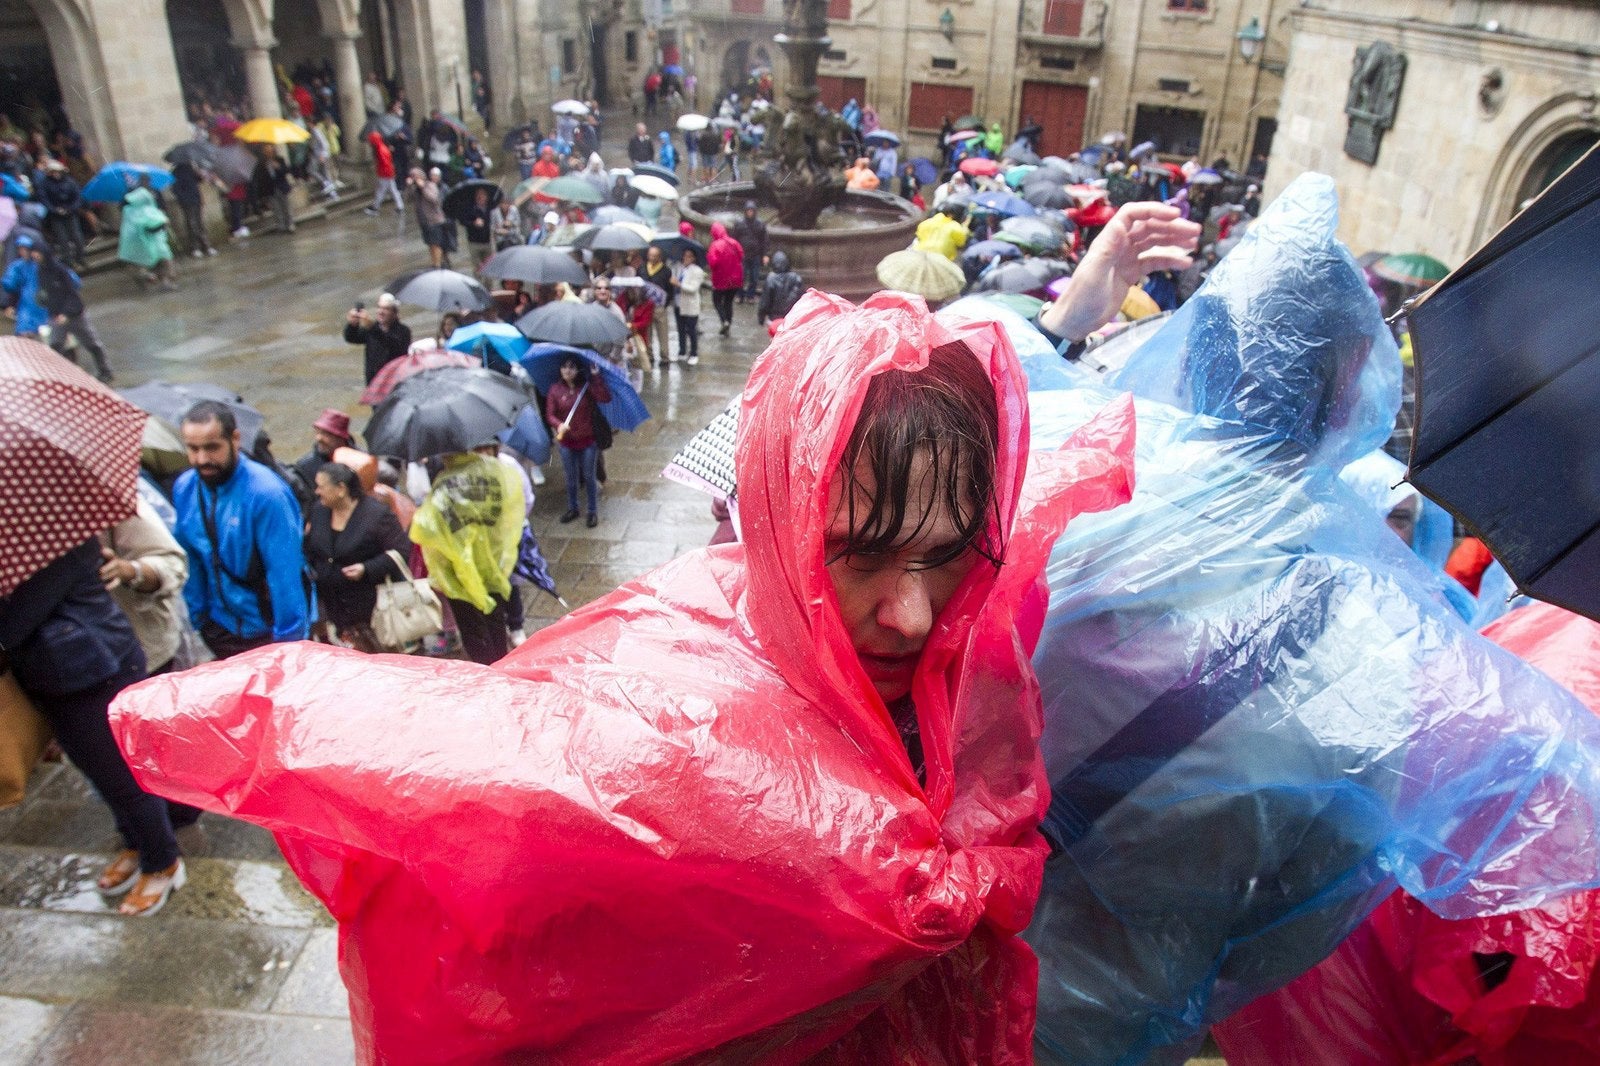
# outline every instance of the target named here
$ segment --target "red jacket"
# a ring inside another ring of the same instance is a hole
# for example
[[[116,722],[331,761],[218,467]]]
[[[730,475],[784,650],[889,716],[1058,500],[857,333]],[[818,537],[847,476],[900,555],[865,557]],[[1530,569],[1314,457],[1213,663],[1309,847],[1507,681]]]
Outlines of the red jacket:
[[[375,130],[368,135],[368,141],[374,153],[374,160],[375,176],[380,179],[393,179],[396,175],[391,151],[381,135]]]
[[[729,235],[725,226],[719,222],[714,222],[711,227],[712,242],[707,253],[707,262],[713,291],[741,287],[743,283],[743,267],[744,251],[741,244]]]

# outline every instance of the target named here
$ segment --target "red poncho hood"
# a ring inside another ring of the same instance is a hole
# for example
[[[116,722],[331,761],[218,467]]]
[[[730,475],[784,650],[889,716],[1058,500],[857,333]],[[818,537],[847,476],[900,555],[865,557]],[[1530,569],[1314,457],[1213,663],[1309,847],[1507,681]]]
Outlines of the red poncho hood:
[[[131,688],[113,705],[113,727],[140,781],[163,794],[271,827],[297,873],[337,916],[359,1054],[364,1062],[480,1062],[503,1056],[633,1064],[710,1055],[727,1062],[1029,1061],[1037,972],[1017,933],[1029,920],[1045,852],[1035,828],[1047,798],[1037,746],[1041,703],[1028,659],[1043,607],[1032,595],[1050,545],[1072,513],[1114,506],[1131,492],[1132,404],[1115,405],[1060,451],[1028,458],[1024,375],[998,325],[938,322],[918,300],[880,294],[861,308],[814,292],[803,299],[749,376],[738,453],[744,543],[688,553],[546,628],[495,667],[283,644]],[[920,787],[893,724],[851,652],[821,555],[828,483],[874,373],[922,367],[932,345],[961,338],[990,372],[1001,415],[1000,515],[1011,531],[1002,569],[975,567],[935,626],[912,685],[927,759],[927,789]]]

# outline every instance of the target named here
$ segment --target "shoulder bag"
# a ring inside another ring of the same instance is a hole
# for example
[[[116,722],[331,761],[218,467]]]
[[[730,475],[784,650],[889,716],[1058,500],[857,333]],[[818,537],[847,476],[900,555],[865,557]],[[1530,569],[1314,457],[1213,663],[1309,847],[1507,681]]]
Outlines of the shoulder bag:
[[[390,550],[386,554],[394,560],[404,580],[387,580],[379,586],[370,625],[376,639],[384,649],[400,652],[429,635],[440,631],[443,626],[442,607],[427,578],[414,578],[407,564],[398,551]]]

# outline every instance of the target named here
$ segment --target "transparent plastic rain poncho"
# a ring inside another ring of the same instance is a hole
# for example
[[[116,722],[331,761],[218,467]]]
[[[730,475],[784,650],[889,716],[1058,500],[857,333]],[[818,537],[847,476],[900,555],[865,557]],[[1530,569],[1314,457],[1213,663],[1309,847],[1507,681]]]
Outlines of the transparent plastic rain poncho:
[[[1335,238],[1336,207],[1331,180],[1311,175],[1294,182],[1200,290],[1110,383],[1139,395],[1136,495],[1127,507],[1074,521],[1048,562],[1049,611],[1034,662],[1047,708],[1044,753],[1054,797],[1043,828],[1056,847],[1027,938],[1040,957],[1040,1046],[1072,1065],[1184,1061],[1209,1023],[1311,967],[1398,885],[1447,918],[1527,906],[1597,879],[1596,803],[1600,801],[1600,735],[1593,715],[1554,682],[1467,628],[1442,597],[1435,576],[1336,475],[1385,439],[1398,404],[1399,357],[1357,266]],[[1031,394],[1035,448],[1059,442],[1106,402],[1111,390],[1075,389]]]
[[[495,665],[366,655],[305,643],[276,646],[128,689],[112,708],[113,728],[133,770],[150,789],[272,828],[293,869],[340,921],[340,962],[362,1063],[790,1063],[1024,1063],[1030,1058],[1037,966],[1018,935],[1032,910],[1047,847],[1035,829],[1045,806],[1039,693],[1027,658],[1042,615],[1041,570],[1052,543],[1073,514],[1126,501],[1132,469],[1132,405],[1117,401],[1066,449],[1029,455],[1025,379],[1004,333],[992,323],[941,323],[916,299],[880,294],[860,308],[814,293],[803,298],[753,369],[743,398],[738,463],[744,542],[689,553],[566,616]],[[830,486],[873,375],[922,368],[932,347],[962,340],[989,374],[1000,417],[995,519],[1009,535],[1002,567],[973,567],[937,620],[911,682],[927,774],[920,783],[893,720],[854,652],[824,560]]]

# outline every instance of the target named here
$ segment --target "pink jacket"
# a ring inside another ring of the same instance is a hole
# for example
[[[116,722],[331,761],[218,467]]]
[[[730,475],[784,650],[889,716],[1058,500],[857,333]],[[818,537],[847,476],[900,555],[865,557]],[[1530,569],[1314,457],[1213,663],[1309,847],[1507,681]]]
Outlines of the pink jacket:
[[[707,252],[707,262],[713,291],[741,287],[743,283],[743,266],[744,252],[740,243],[729,235],[725,226],[719,222],[713,222],[711,228],[712,242]]]

